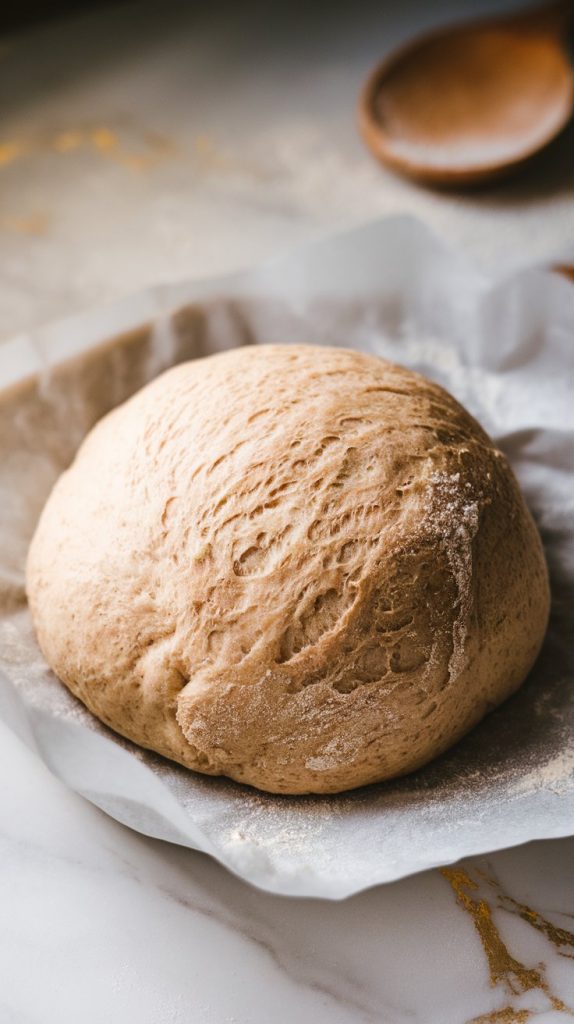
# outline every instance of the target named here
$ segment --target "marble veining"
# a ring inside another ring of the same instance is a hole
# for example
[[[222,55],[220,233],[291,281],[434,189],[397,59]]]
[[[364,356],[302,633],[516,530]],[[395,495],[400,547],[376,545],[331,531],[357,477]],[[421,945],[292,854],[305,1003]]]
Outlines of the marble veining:
[[[570,929],[574,911],[573,840],[538,843],[414,877],[364,893],[343,902],[285,899],[253,890],[205,856],[132,833],[65,789],[4,726],[0,727],[0,777],[4,780],[0,812],[0,1021],[72,1024],[80,1007],[85,1024],[108,1019],[149,1024],[187,1024],[188,1020],[217,1024],[253,1024],[301,1020],[370,1024],[518,1024],[535,1019],[539,1024],[571,1020],[574,1001],[574,932]],[[32,962],[37,980],[28,982]]]
[[[520,917],[539,931],[557,948],[563,945],[574,946],[574,934],[565,929],[556,927],[539,913],[520,903],[503,891],[500,883],[488,876],[484,870],[476,869],[477,881],[462,867],[441,869],[441,874],[450,884],[457,898],[457,902],[471,917],[481,942],[488,964],[491,986],[501,985],[511,996],[538,990],[547,997],[550,1009],[560,1011],[574,1017],[574,1011],[552,992],[542,963],[536,966],[529,967],[517,960],[511,953],[494,921],[492,908],[487,899],[481,891],[481,882],[495,888],[499,907],[512,913],[518,913]]]

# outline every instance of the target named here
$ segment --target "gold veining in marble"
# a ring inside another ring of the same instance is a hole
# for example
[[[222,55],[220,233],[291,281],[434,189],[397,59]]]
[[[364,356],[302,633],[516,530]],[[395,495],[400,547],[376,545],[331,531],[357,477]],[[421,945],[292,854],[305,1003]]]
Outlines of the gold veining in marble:
[[[515,1009],[509,1006],[484,1014],[471,1019],[467,1024],[525,1024],[532,1016],[532,1011],[525,1009]]]
[[[494,921],[490,905],[480,893],[480,885],[462,867],[441,869],[442,874],[452,887],[459,905],[471,916],[486,955],[492,987],[502,984],[510,995],[518,995],[537,990],[545,994],[552,1009],[574,1016],[573,1011],[558,997],[552,993],[545,975],[544,963],[530,968],[513,956],[504,942]],[[558,929],[536,912],[505,894],[499,883],[480,872],[481,878],[496,889],[499,897],[499,906],[503,906],[505,898],[521,917],[547,937],[554,936],[551,941],[558,939],[561,946],[574,939],[572,934],[563,929]],[[500,1016],[484,1015],[474,1019],[470,1024],[503,1024],[520,1024],[529,1017],[516,1016],[525,1011],[510,1006],[496,1012]]]
[[[206,134],[202,134],[195,137],[194,144],[195,157],[201,170],[207,174],[221,174],[246,175],[263,181],[268,179],[269,171],[258,161],[235,153],[229,150],[225,150],[212,138]]]
[[[540,932],[558,949],[559,955],[572,959],[574,959],[574,953],[566,953],[561,951],[560,947],[567,946],[574,950],[574,933],[562,928],[555,926],[540,914],[525,905],[519,903],[505,893],[502,897],[505,905],[510,904],[515,908],[515,912],[524,920]]]
[[[0,141],[0,168],[37,152],[51,151],[60,155],[70,155],[82,150],[91,151],[128,169],[139,172],[153,168],[178,154],[178,148],[175,142],[167,137],[155,132],[141,132],[140,151],[134,152],[123,144],[117,132],[104,125],[97,125],[92,127],[63,129],[47,139],[30,139],[24,142],[13,140]]]
[[[104,126],[92,130],[89,134],[90,141],[94,148],[103,154],[107,155],[119,148],[119,143],[116,133]]]
[[[216,172],[225,172],[233,168],[233,164],[230,162],[229,158],[210,136],[204,134],[196,136],[194,144],[195,152],[196,156],[199,160],[204,170]]]
[[[512,994],[518,994],[535,989],[543,989],[545,982],[541,971],[536,968],[528,968],[513,957],[503,941],[493,920],[490,906],[484,899],[474,897],[480,886],[462,869],[444,868],[440,871],[449,882],[455,893],[458,903],[471,916],[487,958],[492,986],[502,982]]]
[[[52,142],[52,148],[59,153],[66,153],[71,152],[81,147],[85,141],[85,132],[71,130],[69,131],[64,131],[55,136]]]
[[[7,165],[13,162],[23,155],[24,149],[21,143],[17,141],[5,141],[0,143],[0,167]]]
[[[37,211],[24,216],[11,216],[0,219],[0,226],[12,233],[30,237],[43,237],[47,235],[50,224],[50,219],[47,214]]]
[[[504,892],[499,882],[482,872],[478,872],[490,886],[496,889],[499,901],[499,906],[503,909],[515,914],[546,937],[556,948],[560,956],[574,960],[574,953],[563,952],[561,947],[568,947],[574,951],[574,933],[568,930],[555,925],[537,911],[518,901],[508,894]]]

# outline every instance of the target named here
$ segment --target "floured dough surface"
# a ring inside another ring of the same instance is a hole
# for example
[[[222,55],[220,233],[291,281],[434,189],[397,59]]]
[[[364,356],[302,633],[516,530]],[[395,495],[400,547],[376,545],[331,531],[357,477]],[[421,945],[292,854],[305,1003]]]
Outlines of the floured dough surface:
[[[95,715],[122,735],[198,771],[224,775],[274,793],[338,792],[414,770],[442,752],[520,685],[539,651],[547,621],[549,601],[547,573],[538,535],[507,461],[468,413],[442,388],[399,366],[350,350],[298,346],[245,347],[173,368],[103,419],[87,437],[70,469],[59,479],[44,509],[28,557],[28,596],[40,644],[52,669]]]

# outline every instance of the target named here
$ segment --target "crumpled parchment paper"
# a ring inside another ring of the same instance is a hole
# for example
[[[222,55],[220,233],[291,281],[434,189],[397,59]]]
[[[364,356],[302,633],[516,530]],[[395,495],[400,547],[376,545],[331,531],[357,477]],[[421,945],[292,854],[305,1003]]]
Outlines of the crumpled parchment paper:
[[[373,885],[477,853],[574,832],[574,286],[563,277],[536,269],[493,285],[411,219],[395,217],[313,245],[261,269],[221,279],[164,286],[0,345],[0,716],[30,744],[61,779],[117,819],[139,831],[208,852],[241,877],[270,892],[338,899]],[[551,572],[554,611],[542,655],[524,688],[448,753],[409,777],[335,797],[290,798],[265,795],[227,780],[199,776],[122,740],[92,717],[49,671],[36,645],[24,598],[24,559],[39,511],[57,475],[69,463],[82,437],[98,418],[170,364],[233,346],[267,342],[300,342],[351,346],[401,362],[442,383],[472,411],[511,459],[541,531]]]

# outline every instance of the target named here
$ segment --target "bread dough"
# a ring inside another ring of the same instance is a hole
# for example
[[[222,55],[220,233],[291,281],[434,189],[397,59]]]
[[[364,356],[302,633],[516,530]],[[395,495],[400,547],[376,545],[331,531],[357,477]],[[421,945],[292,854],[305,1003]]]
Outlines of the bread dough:
[[[508,463],[477,423],[447,392],[418,374],[368,355],[343,349],[286,345],[247,347],[180,365],[163,374],[96,425],[54,488],[41,517],[29,552],[27,582],[30,605],[42,651],[53,670],[96,716],[123,736],[197,771],[232,778],[273,793],[335,793],[409,772],[444,751],[523,682],[542,644],[549,608],[547,572],[539,537]]]

